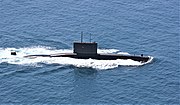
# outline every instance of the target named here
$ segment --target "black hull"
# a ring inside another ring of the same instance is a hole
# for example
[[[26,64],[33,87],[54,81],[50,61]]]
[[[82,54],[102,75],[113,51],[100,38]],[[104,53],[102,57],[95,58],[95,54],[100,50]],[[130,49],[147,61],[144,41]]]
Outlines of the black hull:
[[[128,55],[112,54],[97,54],[93,55],[83,54],[67,53],[63,54],[59,54],[45,55],[29,55],[24,57],[33,57],[31,58],[36,57],[67,57],[79,59],[87,59],[92,58],[90,59],[105,60],[110,60],[125,59],[123,60],[130,59],[136,61],[141,62],[143,63],[148,61],[150,58],[151,57],[141,56],[136,56]]]

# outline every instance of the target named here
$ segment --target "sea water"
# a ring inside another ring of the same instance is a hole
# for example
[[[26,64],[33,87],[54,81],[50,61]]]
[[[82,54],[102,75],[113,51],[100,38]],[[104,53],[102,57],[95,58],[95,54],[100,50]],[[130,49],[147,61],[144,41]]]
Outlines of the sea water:
[[[180,91],[179,74],[179,58],[180,54],[179,49],[179,0],[113,0],[109,1],[105,0],[98,0],[94,1],[86,0],[17,0],[0,0],[0,104],[179,104]],[[74,41],[80,41],[80,34],[82,30],[84,33],[84,41],[89,42],[91,33],[91,39],[99,44],[98,53],[133,54],[138,55],[143,54],[152,58],[148,63],[142,63],[128,59],[129,60],[103,60],[85,59],[61,58],[48,58],[44,57],[34,58],[24,58],[24,56],[34,54],[45,54],[68,53],[73,52],[72,45]],[[16,57],[10,54],[11,50],[17,52]]]

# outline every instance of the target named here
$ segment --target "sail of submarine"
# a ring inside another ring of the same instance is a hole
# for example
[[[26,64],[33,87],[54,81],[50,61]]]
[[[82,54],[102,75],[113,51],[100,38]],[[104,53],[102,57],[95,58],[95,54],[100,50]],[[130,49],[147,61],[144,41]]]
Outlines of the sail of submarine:
[[[29,58],[44,57],[67,57],[79,59],[88,59],[92,58],[90,59],[105,60],[113,60],[122,59],[126,60],[129,59],[143,63],[149,62],[150,58],[149,56],[143,56],[143,54],[139,55],[141,56],[130,55],[114,54],[101,54],[97,53],[98,43],[94,42],[83,42],[83,34],[81,34],[81,42],[74,42],[73,45],[73,53],[62,53],[46,55],[40,54],[42,55],[28,55],[23,57],[27,57]],[[11,52],[11,55],[16,55],[16,53],[15,52]]]

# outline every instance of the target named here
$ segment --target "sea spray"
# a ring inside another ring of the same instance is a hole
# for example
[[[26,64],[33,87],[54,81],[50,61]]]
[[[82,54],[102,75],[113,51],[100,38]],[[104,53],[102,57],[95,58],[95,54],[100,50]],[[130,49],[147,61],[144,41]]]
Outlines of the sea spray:
[[[74,51],[70,49],[53,49],[49,47],[38,46],[36,47],[18,48],[0,48],[0,63],[5,62],[11,64],[26,65],[30,66],[33,65],[33,66],[37,64],[38,63],[51,64],[68,65],[72,65],[76,67],[84,67],[97,69],[101,70],[106,69],[110,69],[115,68],[119,66],[140,66],[145,64],[147,63],[143,63],[136,61],[134,61],[130,59],[124,60],[120,59],[114,60],[104,60],[86,59],[77,59],[65,57],[56,57],[52,58],[48,57],[43,57],[27,58],[23,57],[27,55],[40,54],[47,54],[66,53],[71,53]],[[124,54],[128,55],[128,53],[126,52],[120,52],[119,50],[113,49],[98,49],[98,53],[113,53]],[[17,55],[11,55],[10,52],[12,51],[16,51],[17,53]],[[153,58],[151,56],[151,59],[148,63],[152,61]]]

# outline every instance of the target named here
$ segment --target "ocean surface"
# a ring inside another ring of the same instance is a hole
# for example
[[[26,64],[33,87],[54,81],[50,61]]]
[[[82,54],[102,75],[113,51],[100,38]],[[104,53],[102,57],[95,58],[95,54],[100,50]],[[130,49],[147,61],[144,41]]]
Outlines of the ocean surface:
[[[87,104],[180,104],[180,30],[180,5],[179,0],[0,0],[0,104]],[[84,31],[84,41],[89,41],[90,33],[93,41],[98,42],[99,47],[97,52],[101,53],[132,54],[138,55],[143,54],[152,57],[152,60],[145,64],[130,60],[104,60],[63,58],[24,58],[23,56],[31,54],[52,54],[69,52],[73,51],[72,45],[74,41],[80,41],[80,33]],[[17,56],[10,55],[10,51],[17,51]]]

